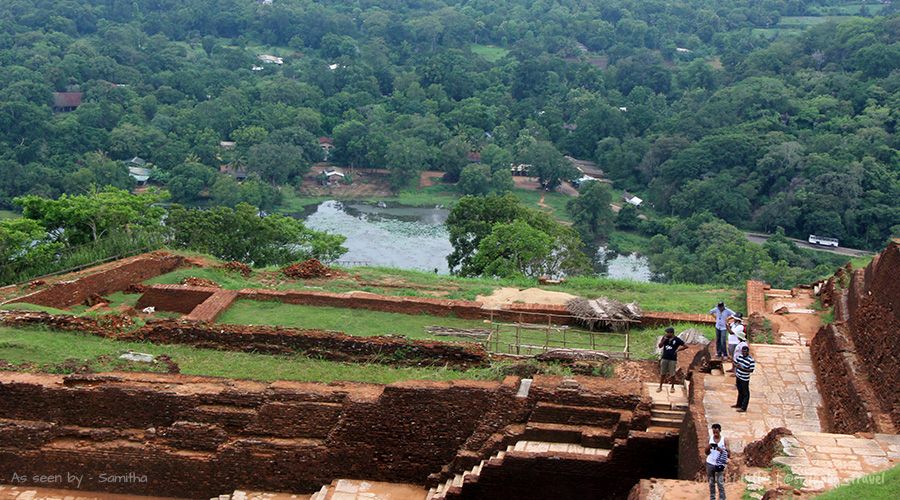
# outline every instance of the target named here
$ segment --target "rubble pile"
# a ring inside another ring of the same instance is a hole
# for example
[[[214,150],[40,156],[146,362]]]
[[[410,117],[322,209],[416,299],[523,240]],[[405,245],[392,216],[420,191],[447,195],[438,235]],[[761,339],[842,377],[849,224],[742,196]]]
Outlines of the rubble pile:
[[[191,286],[209,288],[222,288],[219,284],[214,281],[208,279],[190,276],[185,278],[181,280],[181,284]]]
[[[247,265],[238,261],[232,261],[216,266],[216,268],[239,273],[244,277],[249,277],[253,270]]]
[[[316,259],[310,259],[305,261],[288,266],[282,269],[283,274],[289,278],[300,279],[305,279],[330,277],[337,272],[326,266]]]

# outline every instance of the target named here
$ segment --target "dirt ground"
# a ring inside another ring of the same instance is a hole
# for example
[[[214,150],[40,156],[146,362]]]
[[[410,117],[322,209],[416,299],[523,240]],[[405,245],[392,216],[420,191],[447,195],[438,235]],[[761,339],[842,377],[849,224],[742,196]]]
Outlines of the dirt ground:
[[[681,480],[655,479],[650,479],[646,498],[657,500],[694,500],[706,498],[709,494],[708,483],[704,482],[685,481]],[[731,483],[726,483],[726,488],[727,498],[740,499],[742,496],[746,486],[742,483],[733,482]]]
[[[514,176],[513,179],[514,186],[518,188],[533,190],[540,190],[541,188],[539,181],[536,177]]]
[[[427,187],[435,185],[441,182],[444,172],[438,171],[425,171],[420,174],[420,178],[419,187]]]
[[[766,317],[776,326],[779,332],[796,332],[807,339],[812,339],[822,325],[820,314],[812,313],[801,313],[779,314],[773,312],[779,308],[786,307],[790,310],[810,310],[814,307],[815,299],[808,290],[799,290],[796,296],[789,298],[766,297]]]
[[[495,308],[499,309],[502,306],[517,303],[563,305],[570,300],[577,297],[574,295],[562,292],[547,291],[536,288],[530,288],[522,290],[510,287],[505,287],[494,291],[490,296],[477,296],[476,300],[483,303],[487,308]]]
[[[347,174],[351,169],[337,167],[327,164],[320,163],[313,166],[309,173],[304,178],[299,190],[306,196],[333,196],[350,199],[354,198],[385,197],[393,195],[387,178],[386,171],[372,171],[368,169],[357,169],[352,171],[353,183],[348,185],[336,181],[324,186],[319,184],[316,178],[321,172],[334,169]]]

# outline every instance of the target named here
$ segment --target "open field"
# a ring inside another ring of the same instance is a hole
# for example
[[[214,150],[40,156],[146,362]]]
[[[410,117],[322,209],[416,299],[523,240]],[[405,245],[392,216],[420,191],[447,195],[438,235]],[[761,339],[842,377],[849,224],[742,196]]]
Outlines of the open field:
[[[229,324],[282,326],[288,327],[339,331],[356,336],[401,335],[414,339],[454,340],[450,337],[436,337],[425,331],[424,327],[435,325],[458,328],[488,328],[486,324],[481,321],[423,315],[413,315],[365,310],[309,306],[266,301],[238,300],[218,318],[218,323]]]
[[[472,44],[470,46],[470,50],[477,55],[478,55],[490,62],[495,62],[505,56],[509,51],[504,48],[492,45]]]
[[[0,327],[0,362],[0,369],[11,369],[57,373],[69,373],[85,367],[95,372],[118,370],[165,371],[166,366],[162,364],[126,363],[117,357],[128,350],[156,355],[168,355],[184,374],[259,380],[263,381],[284,380],[325,382],[346,381],[377,383],[390,383],[403,380],[497,379],[503,378],[505,365],[501,363],[488,368],[476,368],[464,371],[443,368],[395,367],[379,364],[364,364],[344,363],[314,359],[300,355],[290,356],[243,353],[211,350],[175,345],[157,345],[139,342],[124,342],[78,333],[60,332],[41,329]],[[557,367],[559,374],[565,374],[566,370]]]
[[[608,296],[624,302],[637,301],[645,310],[652,311],[703,313],[719,301],[723,300],[740,308],[744,301],[744,290],[708,285],[644,283],[595,277],[572,277],[561,285],[541,286],[534,279],[499,280],[484,278],[462,278],[417,271],[382,268],[359,267],[345,270],[350,275],[328,280],[287,280],[274,268],[267,268],[246,278],[235,273],[213,268],[190,268],[182,269],[148,280],[146,284],[179,284],[183,278],[192,276],[213,280],[226,289],[263,288],[284,290],[295,289],[308,289],[335,292],[366,291],[379,294],[401,296],[424,296],[466,300],[475,300],[478,295],[487,295],[502,287],[528,288],[533,287],[587,297]]]
[[[572,220],[566,208],[566,204],[572,197],[554,191],[549,192],[516,188],[512,192],[523,204],[531,208],[543,211],[548,213],[558,220],[571,223]],[[539,203],[543,196],[543,206]]]

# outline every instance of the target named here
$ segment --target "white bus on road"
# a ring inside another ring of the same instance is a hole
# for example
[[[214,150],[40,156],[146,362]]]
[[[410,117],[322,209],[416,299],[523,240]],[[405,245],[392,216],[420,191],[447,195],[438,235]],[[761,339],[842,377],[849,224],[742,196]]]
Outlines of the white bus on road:
[[[839,240],[835,238],[817,236],[815,235],[809,235],[808,240],[810,244],[833,247],[837,248],[839,245]]]

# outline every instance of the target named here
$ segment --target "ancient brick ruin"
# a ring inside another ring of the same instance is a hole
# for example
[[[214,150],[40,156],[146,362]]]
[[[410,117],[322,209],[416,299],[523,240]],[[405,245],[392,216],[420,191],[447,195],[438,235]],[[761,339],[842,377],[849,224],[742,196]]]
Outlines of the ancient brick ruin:
[[[893,433],[900,429],[900,392],[897,388],[900,381],[900,355],[895,340],[900,328],[900,254],[900,243],[894,241],[864,269],[856,270],[847,278],[843,269],[821,286],[832,295],[827,299],[834,304],[834,322],[825,326],[815,337],[811,344],[821,390],[829,409],[828,416],[829,426],[833,431],[850,433],[863,431]]]
[[[0,373],[0,468],[52,475],[70,471],[95,480],[81,487],[89,490],[185,497],[210,497],[242,488],[281,491],[311,492],[335,478],[352,477],[424,484],[441,478],[436,470],[450,476],[469,459],[478,461],[519,442],[554,439],[609,451],[607,455],[588,458],[578,455],[551,460],[546,452],[510,451],[504,459],[505,467],[486,468],[478,490],[483,493],[515,483],[525,485],[536,469],[546,469],[542,488],[521,492],[521,498],[546,498],[537,494],[557,483],[568,492],[614,491],[624,495],[639,477],[674,475],[677,438],[670,434],[644,432],[650,421],[649,403],[639,395],[639,384],[591,379],[564,382],[561,378],[536,377],[526,397],[517,397],[519,379],[510,378],[503,382],[403,383],[382,386],[359,384],[258,383],[171,375],[127,374],[62,376]],[[147,477],[146,482],[104,483],[97,480],[104,471],[136,470]]]
[[[31,475],[84,474],[84,491],[205,499],[239,490],[309,493],[316,500],[331,499],[341,477],[405,484],[421,489],[423,499],[657,498],[658,488],[687,488],[705,479],[705,448],[711,423],[720,420],[721,398],[731,398],[724,362],[710,358],[709,349],[693,346],[679,357],[676,393],[655,393],[656,369],[653,362],[628,361],[636,372],[607,377],[508,376],[503,381],[407,382],[391,384],[260,382],[167,374],[123,373],[57,375],[0,371],[0,470],[27,470]],[[493,310],[473,301],[300,290],[226,289],[199,280],[180,285],[144,285],[143,281],[192,263],[181,257],[160,252],[136,257],[20,294],[13,301],[64,308],[119,290],[140,291],[136,308],[152,307],[181,315],[180,319],[151,320],[142,325],[126,315],[76,316],[27,311],[0,312],[0,324],[83,332],[114,339],[266,354],[300,354],[349,363],[381,363],[463,369],[490,364],[491,356],[479,343],[412,340],[396,336],[358,337],[323,330],[215,324],[215,320],[238,299],[486,320],[565,324],[565,307],[545,304],[513,304]],[[733,485],[751,472],[786,459],[782,451],[791,447],[811,456],[859,446],[867,448],[862,470],[878,470],[900,458],[900,439],[894,445],[900,418],[900,392],[896,391],[898,355],[890,340],[900,325],[900,243],[894,242],[864,270],[839,270],[835,277],[814,286],[822,304],[834,304],[834,320],[807,339],[809,347],[785,341],[773,324],[775,345],[755,346],[764,376],[754,382],[790,392],[797,400],[766,408],[766,421],[731,425],[744,434],[735,438],[736,455],[726,474]],[[812,289],[772,290],[764,282],[747,282],[747,310],[752,335],[773,317],[772,301],[790,301],[813,294]],[[647,327],[680,321],[706,323],[712,319],[702,314],[647,312],[641,322]],[[102,482],[103,474],[137,473],[130,481]],[[809,479],[810,492],[836,485]],[[816,459],[842,465],[841,453]],[[792,382],[793,369],[810,378]],[[808,400],[818,388],[822,406]],[[841,481],[858,473],[855,469],[835,477]],[[873,433],[861,437],[832,434],[861,432]],[[773,402],[757,392],[755,401]]]

